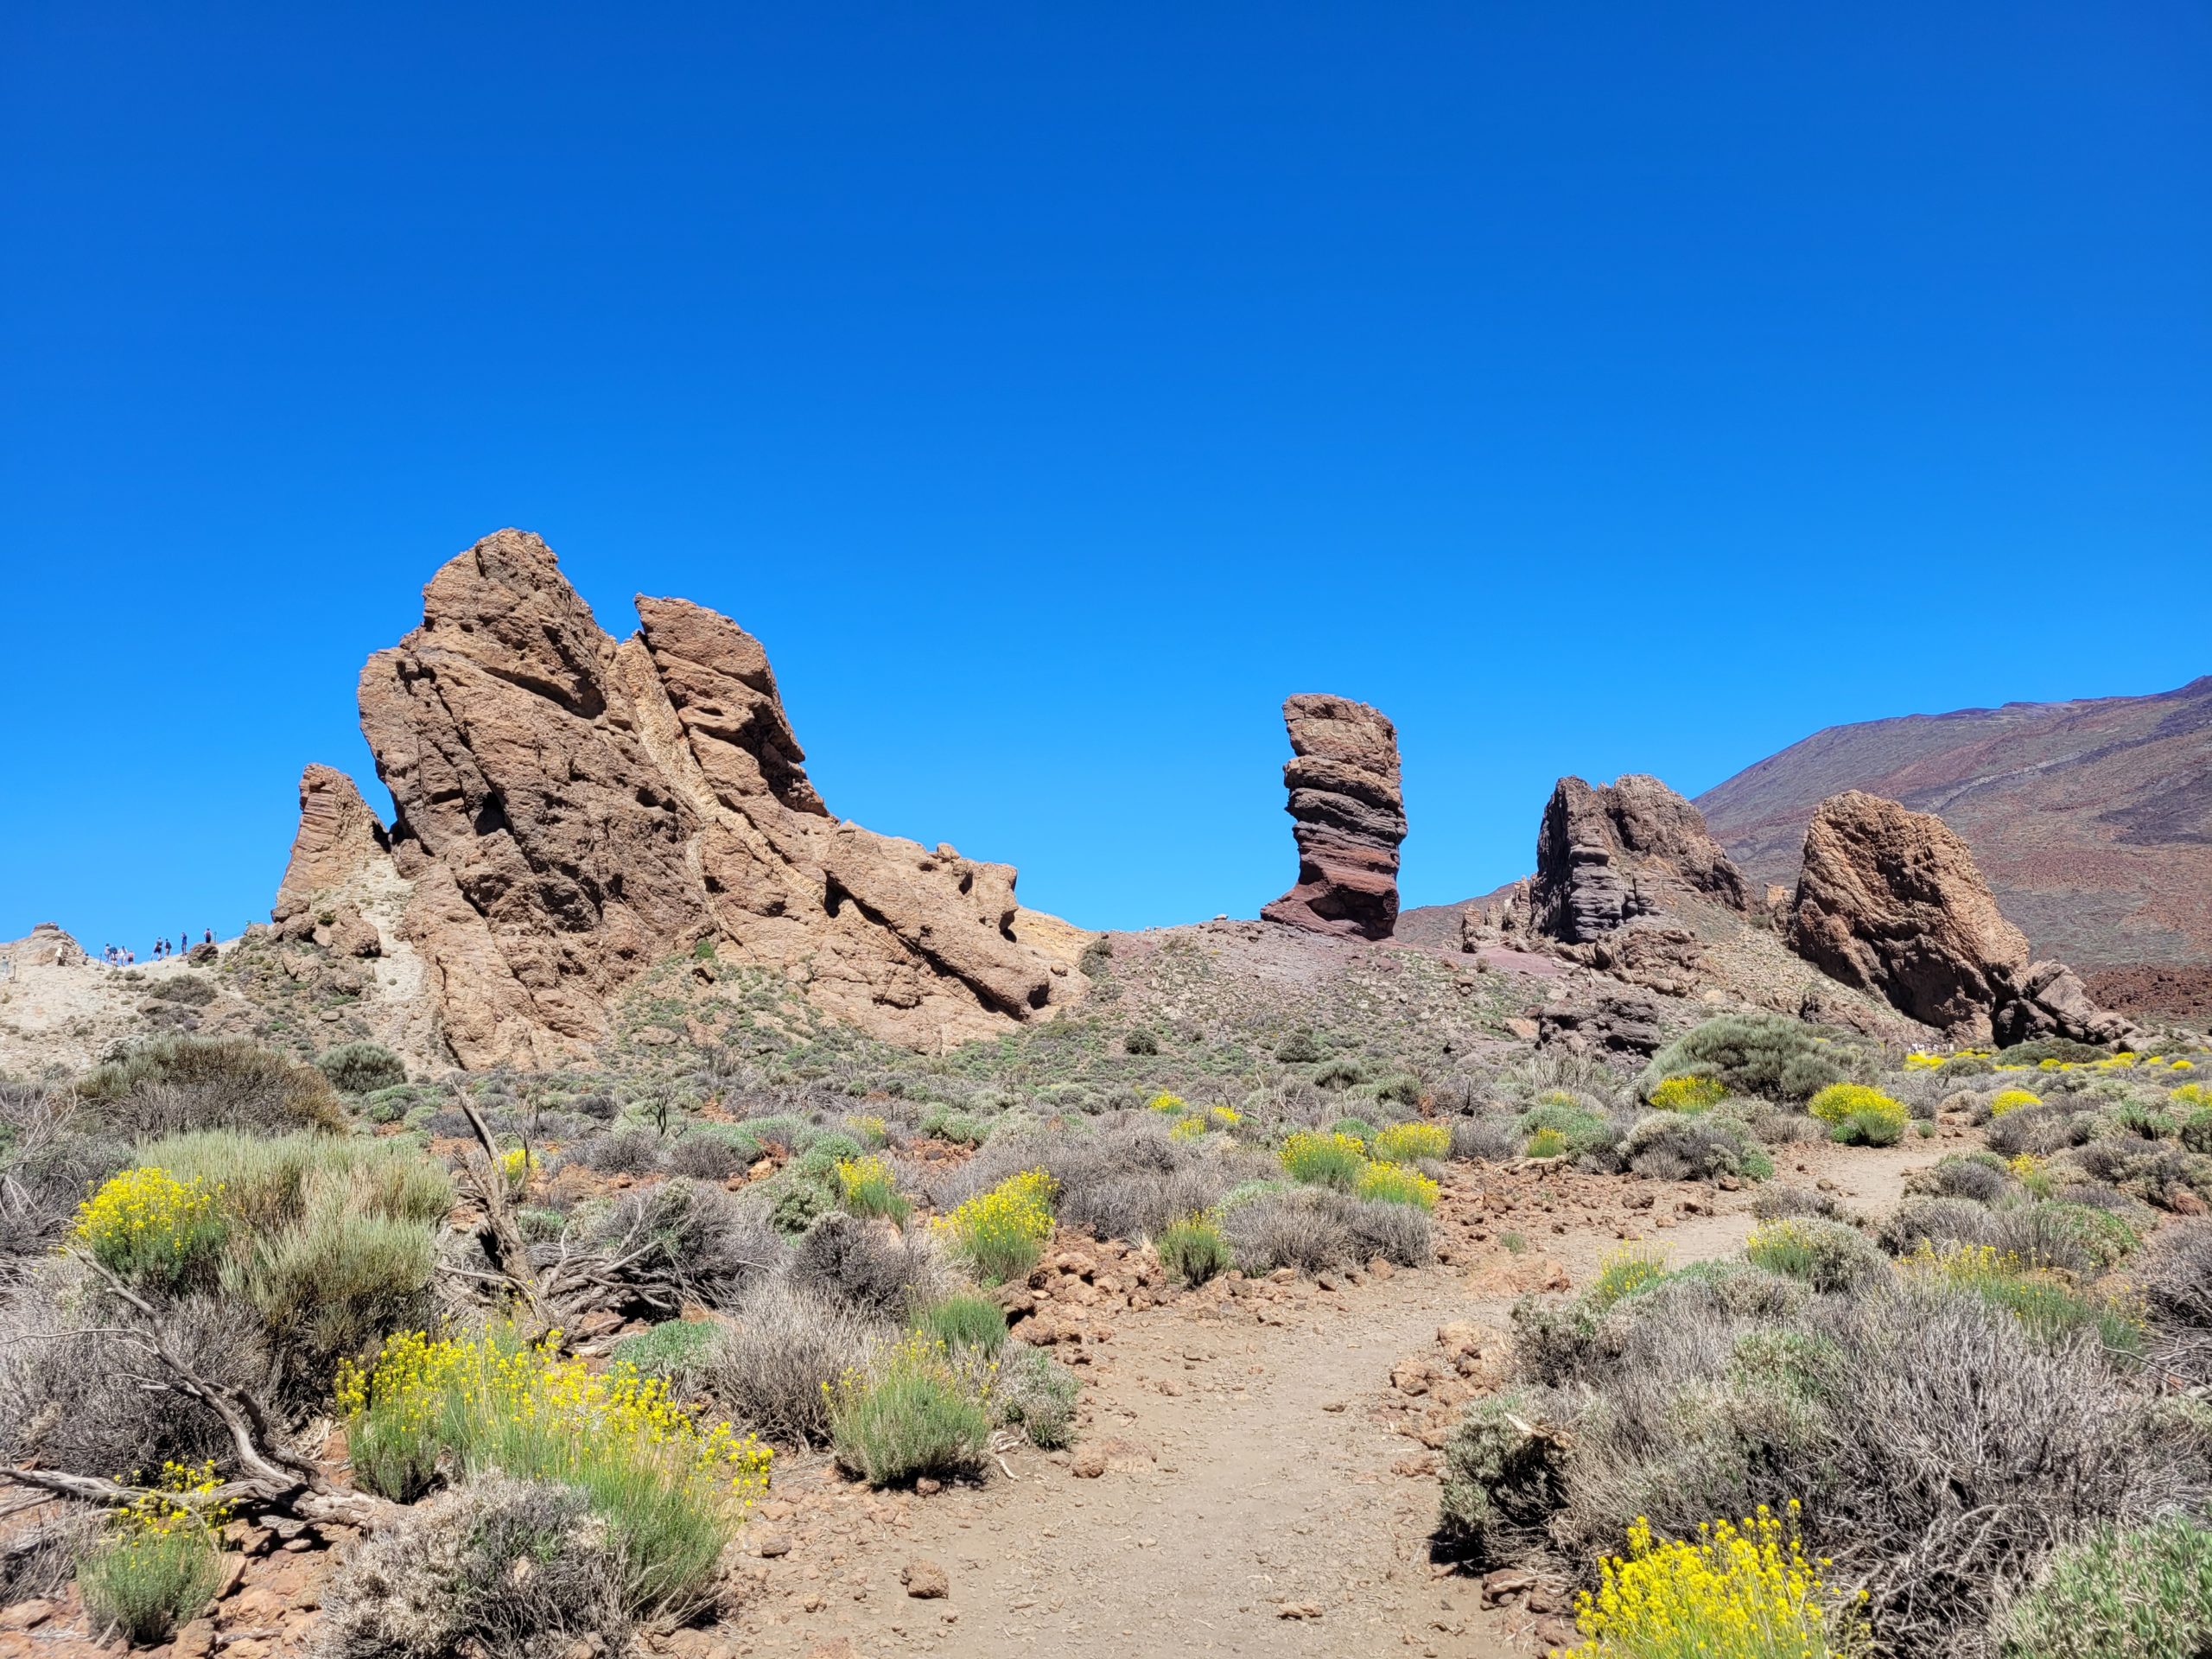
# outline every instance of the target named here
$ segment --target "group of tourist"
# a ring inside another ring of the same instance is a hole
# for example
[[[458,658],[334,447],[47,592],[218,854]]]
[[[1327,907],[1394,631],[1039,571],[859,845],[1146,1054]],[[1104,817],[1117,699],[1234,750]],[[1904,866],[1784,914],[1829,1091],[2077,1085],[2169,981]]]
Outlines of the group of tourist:
[[[152,960],[158,961],[188,953],[192,947],[188,930],[184,930],[173,943],[165,937],[156,940],[152,951]],[[110,944],[104,947],[101,961],[111,967],[125,967],[136,964],[136,952],[128,948]],[[214,944],[211,929],[203,929],[202,942],[210,945]]]

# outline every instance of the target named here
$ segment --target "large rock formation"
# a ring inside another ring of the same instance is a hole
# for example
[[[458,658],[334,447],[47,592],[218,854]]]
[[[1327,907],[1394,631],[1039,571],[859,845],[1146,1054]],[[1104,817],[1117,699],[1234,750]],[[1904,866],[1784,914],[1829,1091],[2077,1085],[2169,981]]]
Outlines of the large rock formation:
[[[2031,962],[2027,939],[2002,913],[1964,842],[1937,817],[1852,790],[1823,801],[1806,830],[1801,873],[1785,931],[1789,946],[1834,978],[1883,997],[1901,1012],[1962,1040],[2012,1043],[2050,1033],[2093,1042],[2126,1040],[2135,1033],[2129,1021],[2096,1008],[2077,977],[2061,963]]]
[[[707,941],[727,958],[790,974],[819,1005],[881,1036],[926,1046],[992,1033],[1077,994],[1065,963],[1017,937],[1014,871],[836,822],[812,788],[761,645],[727,619],[682,600],[639,599],[642,632],[620,644],[602,632],[538,537],[504,530],[451,560],[426,588],[423,626],[367,663],[359,689],[363,729],[398,811],[389,837],[391,865],[410,888],[398,931],[422,952],[444,1041],[462,1065],[550,1065],[580,1053],[607,1034],[609,998],[648,964]],[[327,849],[362,850],[353,805],[311,771],[288,905],[312,892]]]
[[[1388,718],[1369,705],[1328,695],[1302,694],[1287,698],[1282,711],[1294,755],[1283,769],[1299,858],[1297,886],[1261,911],[1264,918],[1323,933],[1372,939],[1390,938],[1398,912],[1398,849],[1407,835],[1395,727]]]
[[[1598,941],[1638,918],[1662,914],[1687,896],[1742,912],[1749,907],[1742,879],[1730,859],[1710,835],[1695,806],[1654,777],[1628,773],[1611,785],[1592,786],[1577,776],[1560,779],[1548,804],[1538,836],[1535,874],[1508,894],[1493,915],[1469,919],[1573,945]]]

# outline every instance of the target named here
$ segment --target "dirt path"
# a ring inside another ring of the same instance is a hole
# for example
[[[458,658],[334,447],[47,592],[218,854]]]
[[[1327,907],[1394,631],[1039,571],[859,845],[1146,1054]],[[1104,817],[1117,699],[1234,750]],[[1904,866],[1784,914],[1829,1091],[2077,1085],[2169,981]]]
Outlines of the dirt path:
[[[1523,1656],[1541,1649],[1530,1613],[1481,1607],[1478,1583],[1431,1567],[1427,1546],[1438,1497],[1433,1457],[1410,1433],[1450,1415],[1393,1385],[1400,1361],[1439,1357],[1439,1326],[1468,1321],[1502,1334],[1521,1290],[1585,1280],[1624,1236],[1645,1237],[1677,1262],[1734,1253],[1750,1229],[1749,1193],[1594,1177],[1536,1188],[1502,1219],[1484,1205],[1496,1183],[1459,1173],[1442,1209],[1454,1263],[1325,1289],[1312,1281],[1247,1285],[1118,1319],[1112,1341],[1086,1351],[1086,1429],[1073,1454],[1014,1451],[986,1484],[921,1497],[868,1494],[821,1468],[787,1471],[760,1529],[790,1549],[764,1562],[762,1593],[738,1619],[710,1633],[704,1652],[783,1656],[938,1653],[990,1659],[1044,1652],[1074,1659],[1131,1659],[1185,1654]],[[1845,1202],[1876,1213],[1896,1202],[1906,1174],[1955,1147],[1931,1140],[1881,1153],[1814,1146],[1779,1160],[1784,1180],[1828,1180]],[[901,1588],[900,1568],[919,1559],[945,1569],[949,1595],[917,1600]],[[1525,1254],[1505,1249],[1501,1219],[1529,1238]],[[1103,1454],[1105,1471],[1080,1474],[1085,1454]],[[1656,1199],[1648,1212],[1624,1207],[1647,1192]]]

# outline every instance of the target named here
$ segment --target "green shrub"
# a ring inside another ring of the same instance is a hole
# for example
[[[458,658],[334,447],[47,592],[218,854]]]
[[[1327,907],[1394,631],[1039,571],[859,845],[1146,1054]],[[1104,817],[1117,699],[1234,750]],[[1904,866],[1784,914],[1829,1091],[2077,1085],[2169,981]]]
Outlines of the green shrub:
[[[225,1271],[225,1288],[255,1308],[278,1363],[286,1391],[300,1398],[321,1393],[340,1359],[364,1357],[393,1332],[426,1322],[435,1262],[435,1240],[430,1228],[415,1220],[396,1220],[358,1208],[357,1192],[350,1181],[327,1180],[311,1189],[299,1220],[261,1236]]]
[[[1328,1134],[1348,1137],[1365,1145],[1376,1133],[1375,1127],[1364,1119],[1348,1116],[1338,1119],[1328,1126]]]
[[[1886,1279],[1890,1268],[1878,1248],[1856,1229],[1820,1219],[1785,1217],[1767,1222],[1753,1229],[1745,1243],[1745,1255],[1753,1265],[1803,1281],[1820,1292],[1844,1292]]]
[[[105,1534],[78,1565],[77,1585],[95,1630],[112,1624],[135,1646],[166,1643],[178,1627],[196,1616],[219,1588],[224,1574],[219,1532],[202,1509],[167,1495],[141,1499],[111,1518]],[[168,1485],[180,1488],[190,1478],[187,1471],[175,1471]]]
[[[346,1122],[328,1080],[321,1072],[242,1039],[170,1036],[154,1039],[93,1069],[77,1083],[78,1092],[99,1122],[133,1136],[151,1136],[198,1129],[232,1128],[268,1132],[304,1128],[341,1129]]]
[[[1541,1539],[1547,1522],[1563,1500],[1562,1446],[1540,1427],[1541,1416],[1534,1401],[1515,1393],[1472,1401],[1445,1443],[1438,1535],[1441,1544],[1475,1567],[1494,1566],[1516,1558],[1532,1540]]]
[[[849,1372],[831,1390],[829,1412],[832,1450],[841,1467],[879,1487],[922,1478],[968,1474],[981,1465],[994,1424],[987,1385],[979,1387],[955,1366],[944,1344],[916,1333],[880,1354],[864,1372]]]
[[[1997,1620],[1993,1630],[2005,1659],[2197,1659],[2212,1651],[2212,1532],[2184,1514],[2172,1514],[2134,1530],[2101,1525],[2085,1541],[2055,1552],[2037,1585]]]
[[[1357,1060],[1348,1058],[1338,1058],[1319,1067],[1315,1072],[1312,1079],[1315,1085],[1323,1089],[1341,1090],[1363,1083],[1367,1077],[1366,1069]]]
[[[1546,1127],[1538,1129],[1528,1138],[1523,1149],[1526,1156],[1535,1159],[1545,1160],[1560,1157],[1571,1150],[1571,1144],[1565,1134],[1556,1128]]]
[[[2052,1270],[2025,1268],[2018,1258],[1986,1245],[1955,1244],[1939,1249],[1926,1243],[1904,1264],[1917,1275],[1968,1293],[2012,1314],[2032,1337],[2044,1343],[2056,1343],[2080,1331],[2094,1331],[2103,1347],[2115,1354],[2140,1356],[2145,1339],[2145,1315],[2140,1306],[2079,1288]]]
[[[792,1167],[801,1177],[824,1182],[830,1181],[839,1163],[858,1160],[863,1155],[863,1148],[853,1136],[839,1132],[820,1134],[810,1140],[804,1152],[795,1161]]]
[[[1285,1039],[1274,1051],[1274,1058],[1280,1062],[1287,1064],[1302,1064],[1318,1061],[1321,1057],[1321,1050],[1311,1031],[1301,1030]]]
[[[1357,1182],[1366,1164],[1363,1141],[1344,1133],[1296,1130],[1287,1136],[1277,1154],[1286,1173],[1300,1183],[1324,1185],[1348,1192]]]
[[[1427,1122],[1404,1122],[1386,1127],[1370,1139],[1370,1154],[1378,1161],[1395,1163],[1443,1160],[1449,1154],[1451,1141],[1450,1131],[1441,1124]]]
[[[1009,1343],[1003,1351],[993,1400],[1001,1422],[1020,1427],[1033,1444],[1046,1450],[1064,1447],[1071,1440],[1078,1384],[1073,1371],[1044,1351],[1024,1343]]]
[[[1583,1292],[1582,1306],[1592,1313],[1602,1313],[1624,1299],[1667,1276],[1664,1255],[1649,1247],[1630,1244],[1611,1252],[1601,1265],[1599,1274]]]
[[[340,1092],[351,1095],[365,1095],[372,1091],[406,1084],[405,1067],[397,1056],[382,1045],[366,1041],[357,1041],[334,1046],[316,1058],[315,1065]]]
[[[1233,1254],[1217,1218],[1205,1214],[1194,1214],[1172,1222],[1162,1229],[1155,1243],[1163,1267],[1180,1282],[1195,1287],[1231,1266]]]
[[[2184,1149],[2200,1154],[2212,1154],[2212,1108],[2200,1108],[2183,1120],[2178,1128],[2178,1138]]]
[[[608,1354],[611,1360],[633,1367],[641,1376],[665,1380],[672,1389],[687,1394],[696,1391],[708,1354],[725,1327],[715,1320],[677,1319],[660,1322],[615,1343]]]
[[[1793,1019],[1776,1014],[1726,1014],[1705,1022],[1659,1051],[1643,1073],[1641,1086],[1647,1100],[1662,1080],[1688,1072],[1718,1081],[1727,1093],[1791,1102],[1806,1100],[1830,1084],[1844,1081],[1867,1069],[1866,1055]]]
[[[1378,1081],[1372,1087],[1373,1096],[1380,1103],[1394,1103],[1409,1108],[1418,1108],[1425,1092],[1418,1077],[1409,1073],[1398,1073]]]
[[[964,1293],[954,1294],[922,1310],[916,1324],[922,1334],[955,1354],[963,1350],[994,1353],[1007,1338],[1007,1325],[1004,1312],[987,1297]]]
[[[1154,1056],[1160,1052],[1158,1039],[1150,1031],[1140,1027],[1130,1031],[1123,1037],[1123,1047],[1126,1053],[1134,1056]]]
[[[801,1179],[790,1181],[774,1199],[770,1207],[770,1222],[777,1232],[792,1237],[804,1233],[817,1221],[836,1207],[836,1197],[826,1185],[816,1180]]]
[[[1590,1151],[1610,1144],[1613,1137],[1612,1125],[1604,1115],[1561,1091],[1557,1096],[1542,1098],[1515,1120],[1515,1132],[1526,1140],[1549,1130],[1560,1141],[1555,1149],[1543,1152],[1529,1151],[1529,1155],[1544,1157]]]

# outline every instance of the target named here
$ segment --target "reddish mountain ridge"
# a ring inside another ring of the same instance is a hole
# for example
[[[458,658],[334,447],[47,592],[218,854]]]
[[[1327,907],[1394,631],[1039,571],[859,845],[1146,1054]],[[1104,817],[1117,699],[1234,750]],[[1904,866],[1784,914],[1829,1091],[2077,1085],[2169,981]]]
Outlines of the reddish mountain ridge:
[[[1806,827],[1822,798],[1856,788],[1940,817],[1966,841],[2008,918],[2027,933],[2036,955],[2068,961],[2117,992],[2164,986],[2166,994],[2117,1000],[2167,1001],[2201,978],[2212,961],[2212,675],[2166,693],[1917,715],[1828,728],[1758,763],[1696,798],[1713,834],[1753,881],[1794,885]]]

